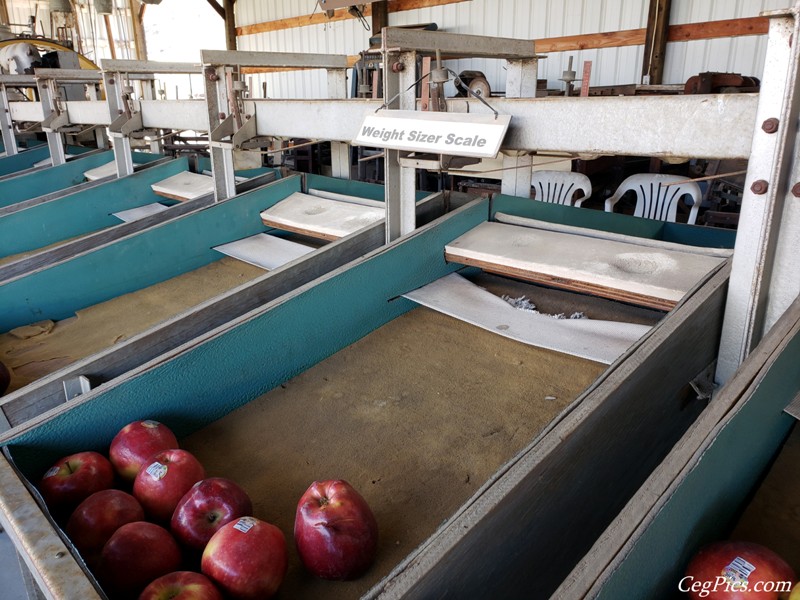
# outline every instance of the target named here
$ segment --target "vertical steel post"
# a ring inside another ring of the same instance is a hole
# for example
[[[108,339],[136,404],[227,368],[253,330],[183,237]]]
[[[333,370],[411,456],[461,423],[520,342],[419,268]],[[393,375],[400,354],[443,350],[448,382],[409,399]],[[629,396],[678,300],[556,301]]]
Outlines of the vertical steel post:
[[[12,156],[18,153],[16,138],[14,134],[14,127],[10,112],[10,108],[6,86],[0,83],[0,132],[5,150],[6,156]]]
[[[501,192],[505,194],[523,197],[530,197],[533,159],[530,154],[523,152],[503,153],[503,168],[501,182]],[[535,98],[537,86],[538,70],[538,58],[507,61],[506,90],[506,97],[513,98]]]
[[[350,158],[350,145],[346,143],[330,141],[331,151],[331,160],[332,176],[338,178],[347,179],[351,179]],[[347,98],[347,81],[345,69],[328,69],[327,72],[328,99],[343,99]]]
[[[756,116],[751,154],[749,160],[725,313],[716,378],[718,383],[726,383],[747,355],[758,343],[779,312],[776,305],[772,310],[773,299],[782,298],[781,289],[797,289],[797,273],[788,282],[777,280],[773,265],[778,257],[785,257],[796,242],[782,234],[781,218],[787,203],[796,203],[798,199],[791,196],[791,175],[797,173],[797,166],[792,164],[798,124],[798,109],[797,78],[800,31],[797,4],[789,17],[785,11],[771,13],[767,51]],[[787,303],[784,296],[779,304]],[[798,260],[792,259],[796,269]]]
[[[387,243],[414,230],[416,226],[415,203],[415,168],[400,165],[400,152],[396,150],[386,150],[385,161],[386,226]],[[392,101],[387,105],[387,109],[414,110],[416,103],[414,84],[416,80],[416,51],[391,52],[384,49],[383,55],[384,65],[384,97],[387,102]]]
[[[103,71],[103,78],[109,112],[112,122],[120,116],[126,113],[126,108],[123,97],[123,87],[122,74],[118,72]],[[118,178],[133,174],[133,163],[130,139],[122,133],[110,132],[113,143],[114,157]]]
[[[58,96],[57,88],[54,80],[50,79],[39,80],[37,84],[45,120],[57,110],[56,104]],[[66,163],[66,157],[63,138],[59,132],[51,130],[45,132],[50,153],[51,163],[54,166],[60,165]]]
[[[209,137],[212,171],[215,187],[215,201],[221,201],[236,195],[232,142],[224,142],[219,139],[215,139],[215,132],[219,133],[219,128],[229,116],[228,112],[231,99],[227,85],[227,72],[230,68],[223,65],[204,65],[204,79],[209,119]],[[228,136],[234,132],[232,126]]]

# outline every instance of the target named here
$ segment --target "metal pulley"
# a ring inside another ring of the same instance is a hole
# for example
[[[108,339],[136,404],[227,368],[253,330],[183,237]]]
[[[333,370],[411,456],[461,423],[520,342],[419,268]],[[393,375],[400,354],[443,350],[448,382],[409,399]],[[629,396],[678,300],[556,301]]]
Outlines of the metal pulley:
[[[491,96],[491,87],[484,73],[480,71],[466,70],[460,73],[458,77],[467,88],[477,96],[487,98]],[[458,96],[463,97],[468,95],[468,92],[460,86],[456,86]]]

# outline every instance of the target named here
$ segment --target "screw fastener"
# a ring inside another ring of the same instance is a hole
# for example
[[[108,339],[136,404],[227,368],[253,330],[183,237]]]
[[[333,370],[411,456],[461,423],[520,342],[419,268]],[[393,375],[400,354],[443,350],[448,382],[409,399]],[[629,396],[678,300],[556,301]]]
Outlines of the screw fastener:
[[[774,118],[769,118],[765,120],[762,124],[762,130],[769,134],[772,134],[778,131],[779,125],[779,119],[772,117]]]
[[[405,65],[403,62],[397,61],[392,64],[391,67],[392,72],[397,73],[401,72],[405,70]]]
[[[800,198],[800,182],[798,182],[792,187],[791,192],[796,198]]]
[[[759,195],[766,194],[768,187],[768,181],[760,179],[753,182],[751,186],[751,190],[754,194]]]

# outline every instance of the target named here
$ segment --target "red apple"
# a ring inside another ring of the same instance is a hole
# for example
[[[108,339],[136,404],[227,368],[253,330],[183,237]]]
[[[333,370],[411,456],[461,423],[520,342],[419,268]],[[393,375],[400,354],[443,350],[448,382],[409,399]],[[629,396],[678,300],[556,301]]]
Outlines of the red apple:
[[[137,521],[143,521],[145,517],[143,509],[137,500],[131,495],[120,490],[112,489],[106,489],[93,494],[81,502],[69,518],[66,527],[66,531],[69,537],[91,568],[95,564],[105,544],[115,531],[124,524]]]
[[[342,480],[328,480],[311,484],[299,501],[296,513],[294,532],[296,547],[306,569],[314,575],[323,579],[344,580],[357,578],[367,570],[375,558],[378,540],[378,529],[376,520],[367,502],[350,484]]]
[[[139,596],[138,600],[223,600],[221,593],[207,577],[199,573],[188,571],[176,571],[160,577],[151,582]]]
[[[165,425],[153,420],[143,420],[130,423],[121,429],[112,440],[109,450],[109,457],[116,471],[124,480],[132,482],[145,462],[149,460],[155,454],[165,450],[179,447],[177,439],[172,431]]]
[[[285,537],[278,527],[253,517],[246,516],[226,524],[216,532],[206,546],[201,559],[201,572],[211,578],[227,597],[239,600],[260,600],[271,597],[276,593],[282,582],[288,567],[288,558]]]
[[[195,483],[205,478],[205,471],[200,462],[188,450],[176,449],[169,449],[152,456],[147,465],[142,468],[134,480],[133,494],[142,505],[147,515],[153,520],[168,524],[178,503]]]
[[[83,451],[61,458],[49,469],[44,474],[39,484],[39,489],[47,505],[54,513],[66,516],[80,503],[95,492],[113,487],[114,479],[114,473],[110,461],[98,452],[90,451]]]
[[[167,530],[153,523],[141,521],[124,524],[113,534],[103,548],[99,567],[97,573],[103,586],[112,592],[113,597],[135,598],[153,580],[178,569],[182,559],[178,544]]]
[[[768,548],[755,543],[739,541],[722,541],[710,544],[700,549],[691,560],[687,568],[685,577],[679,581],[680,591],[688,592],[691,599],[724,600],[775,600],[788,597],[793,584],[796,580],[794,571],[782,558]]]
[[[212,477],[196,483],[180,500],[172,516],[171,523],[171,531],[178,541],[190,549],[202,551],[214,533],[225,524],[240,517],[252,515],[252,502],[246,492],[234,482],[226,478]]]

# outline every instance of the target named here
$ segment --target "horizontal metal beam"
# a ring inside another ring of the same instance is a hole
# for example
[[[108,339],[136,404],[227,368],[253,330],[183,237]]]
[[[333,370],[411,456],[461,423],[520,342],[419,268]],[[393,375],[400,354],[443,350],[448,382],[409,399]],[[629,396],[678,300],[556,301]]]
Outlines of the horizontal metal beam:
[[[143,128],[192,130],[199,131],[208,131],[209,125],[209,117],[205,101],[201,100],[141,100],[140,105]]]
[[[202,66],[198,63],[125,60],[101,59],[101,65],[104,72],[119,72],[129,74],[136,73],[149,74],[158,73],[193,74],[202,72]]]
[[[99,70],[79,69],[64,69],[42,68],[35,69],[34,77],[38,80],[49,79],[61,82],[65,81],[70,82],[85,82],[96,83],[102,81],[102,74]]]
[[[65,104],[69,123],[77,125],[102,125],[106,126],[111,124],[111,120],[108,104],[104,101],[67,101]]]
[[[525,99],[491,98],[491,104],[499,113],[514,115],[501,149],[519,151],[556,151],[587,155],[635,155],[656,157],[737,159],[749,157],[758,96],[749,94],[675,96]],[[305,138],[348,142],[354,139],[365,115],[374,112],[382,103],[375,100],[250,100],[245,102],[245,111],[257,116],[257,135]],[[448,112],[493,113],[479,101],[464,99],[448,99]]]
[[[419,53],[433,53],[438,50],[449,58],[468,57],[474,58],[521,59],[532,59],[536,57],[534,41],[517,39],[461,34],[390,27],[382,29],[383,43],[383,49],[393,51],[415,51]]]
[[[344,69],[348,67],[346,55],[295,53],[236,51],[202,50],[201,57],[204,65],[220,66],[224,65],[252,67],[272,67],[306,69],[320,68],[329,69]]]
[[[27,74],[4,74],[0,76],[0,85],[12,86],[36,87],[36,81],[33,75]]]

